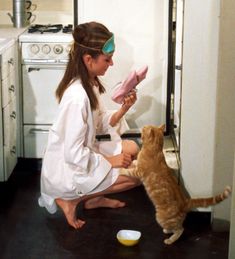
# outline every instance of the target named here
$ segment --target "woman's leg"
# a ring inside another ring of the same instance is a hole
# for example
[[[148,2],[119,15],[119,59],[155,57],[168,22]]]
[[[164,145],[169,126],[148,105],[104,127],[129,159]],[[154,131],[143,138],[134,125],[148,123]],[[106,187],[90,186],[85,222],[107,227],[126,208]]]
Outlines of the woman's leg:
[[[97,196],[99,197],[92,198],[88,197],[88,199],[85,203],[85,208],[87,209],[91,209],[101,207],[117,208],[126,206],[125,205],[125,203],[118,200],[106,198],[103,196]],[[125,152],[131,154],[133,159],[136,159],[137,155],[139,151],[139,148],[135,141],[131,140],[123,140],[122,143],[122,152]],[[123,188],[125,184],[131,184],[132,186],[132,183],[126,182],[126,178],[124,177],[125,178],[120,177],[118,182],[115,183],[115,187],[113,186],[115,189],[121,187],[122,191],[124,190]],[[139,181],[136,179],[132,179],[132,181],[136,181],[133,187],[129,186],[128,189],[132,188],[139,184]],[[114,192],[119,192],[118,190]]]
[[[85,221],[81,220],[76,218],[76,210],[77,206],[81,201],[81,199],[69,200],[65,200],[58,198],[59,199],[55,199],[56,204],[61,208],[67,220],[68,224],[75,228],[76,229],[81,228],[85,223]]]
[[[122,175],[117,177],[117,179],[115,183],[105,190],[101,192],[88,195],[82,197],[74,200],[69,200],[57,199],[55,200],[57,204],[63,211],[67,220],[68,224],[75,228],[76,229],[81,228],[84,224],[86,222],[76,218],[76,208],[81,201],[85,201],[85,208],[89,208],[87,209],[102,207],[116,208],[125,206],[125,203],[121,202],[117,200],[109,199],[104,197],[105,194],[110,194],[125,191],[140,185],[140,181],[134,177],[130,177]]]
[[[140,185],[140,181],[136,178],[122,175],[119,175],[115,183],[108,188],[102,192],[98,193],[93,197],[87,196],[87,198],[85,202],[85,208],[87,209],[91,209],[101,207],[115,208],[124,207],[126,202],[122,202],[118,200],[104,197],[104,194],[109,194],[116,193],[128,190]],[[98,195],[102,194],[102,196]]]
[[[133,160],[136,159],[138,153],[140,149],[136,142],[132,140],[123,140],[122,143],[122,152],[124,152],[128,153],[132,155]]]
[[[56,199],[57,205],[62,209],[69,224],[76,229],[81,228],[84,224],[86,222],[76,218],[76,209],[78,205],[81,201],[85,201],[85,208],[90,209],[94,208],[103,207],[116,208],[125,206],[125,203],[118,200],[106,198],[103,195],[125,191],[140,185],[140,181],[138,179],[126,176],[118,176],[118,177],[115,183],[105,190],[101,192],[89,195],[84,196],[80,198],[74,200],[70,200]],[[134,160],[136,159],[139,149],[138,145],[132,140],[122,140],[122,152],[126,152],[131,154]]]

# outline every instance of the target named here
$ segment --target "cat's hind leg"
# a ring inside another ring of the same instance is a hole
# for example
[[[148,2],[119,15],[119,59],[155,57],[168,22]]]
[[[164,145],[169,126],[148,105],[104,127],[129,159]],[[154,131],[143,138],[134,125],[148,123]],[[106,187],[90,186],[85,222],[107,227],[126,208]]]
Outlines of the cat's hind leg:
[[[168,245],[172,244],[173,243],[177,240],[179,239],[179,238],[182,234],[184,230],[183,228],[179,229],[178,229],[174,231],[173,230],[173,235],[170,236],[170,238],[164,240],[164,243]]]
[[[163,229],[163,233],[168,234],[173,233],[173,230],[165,229]]]

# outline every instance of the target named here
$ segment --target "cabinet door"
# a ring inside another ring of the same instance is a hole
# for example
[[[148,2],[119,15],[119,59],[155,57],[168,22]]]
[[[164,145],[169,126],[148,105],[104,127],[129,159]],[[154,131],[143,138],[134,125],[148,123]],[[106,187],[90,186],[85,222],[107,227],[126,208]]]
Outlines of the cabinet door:
[[[13,98],[11,102],[3,109],[3,119],[4,123],[3,127],[4,135],[4,168],[5,180],[7,180],[12,172],[17,162],[16,145],[16,132],[17,134],[16,127],[16,105],[15,98]]]
[[[4,142],[4,146],[10,146],[13,140],[15,141],[16,137],[16,107],[15,98],[13,98],[13,99],[3,110],[3,121],[4,123],[3,128],[4,136],[3,134],[4,139],[3,144]]]
[[[16,52],[16,45],[12,45],[3,53],[0,60],[1,70],[0,69],[1,77],[0,75],[1,80],[0,84],[1,88],[0,105],[1,110],[0,121],[0,130],[1,134],[0,139],[0,150],[1,148],[0,156],[0,160],[1,164],[0,169],[0,181],[6,181],[9,177],[13,170],[17,162],[16,145],[17,124],[16,123],[16,100],[15,87],[16,83],[15,76]]]
[[[14,98],[16,94],[15,79],[15,72],[13,69],[12,73],[9,74],[7,78],[5,78],[2,82],[2,106],[3,108]]]
[[[12,46],[8,48],[2,55],[1,67],[2,71],[2,80],[4,80],[9,74],[13,72],[15,65],[15,45]]]

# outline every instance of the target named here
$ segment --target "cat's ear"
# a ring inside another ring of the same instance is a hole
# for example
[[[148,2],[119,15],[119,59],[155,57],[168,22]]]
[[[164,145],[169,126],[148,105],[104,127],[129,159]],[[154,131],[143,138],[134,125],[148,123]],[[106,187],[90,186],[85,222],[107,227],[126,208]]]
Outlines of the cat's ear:
[[[164,134],[165,128],[165,124],[161,125],[160,124],[159,128]]]
[[[153,128],[150,126],[144,126],[143,130],[142,131],[142,135],[143,141],[146,137],[146,139],[150,139],[152,137],[153,133]]]
[[[154,128],[151,126],[150,125],[147,129],[147,133],[148,137],[152,139],[154,135]]]

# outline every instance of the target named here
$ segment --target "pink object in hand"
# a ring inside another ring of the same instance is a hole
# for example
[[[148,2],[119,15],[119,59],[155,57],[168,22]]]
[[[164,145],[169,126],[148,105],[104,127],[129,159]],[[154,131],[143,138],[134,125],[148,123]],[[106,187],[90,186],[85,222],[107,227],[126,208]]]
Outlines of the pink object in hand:
[[[138,70],[136,74],[137,74],[138,78],[138,83],[140,83],[144,78],[145,80],[148,69],[148,66],[147,65],[143,67],[139,70]]]
[[[148,70],[148,66],[145,66],[138,71],[139,72],[133,71],[128,75],[128,76],[124,82],[118,83],[120,84],[116,87],[114,92],[112,96],[112,100],[117,103],[122,104],[124,99],[126,95],[140,83],[146,76],[146,74]]]

